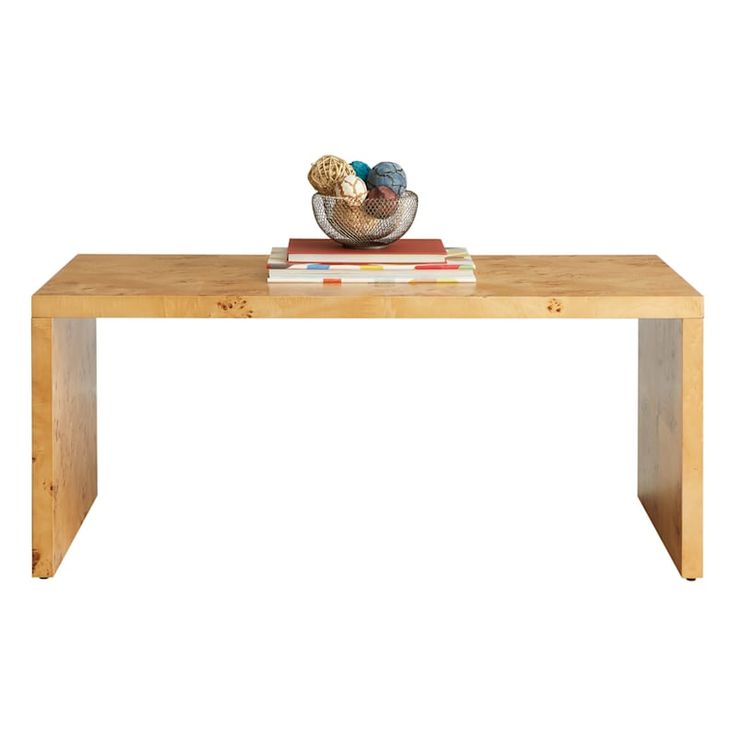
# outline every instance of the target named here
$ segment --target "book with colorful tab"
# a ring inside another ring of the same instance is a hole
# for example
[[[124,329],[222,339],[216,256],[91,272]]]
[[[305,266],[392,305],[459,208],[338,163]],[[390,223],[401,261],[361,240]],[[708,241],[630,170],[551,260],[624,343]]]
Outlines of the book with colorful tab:
[[[398,263],[364,264],[290,263],[287,260],[287,249],[282,247],[274,247],[267,261],[269,283],[319,283],[323,284],[348,283],[475,283],[475,264],[465,248],[447,248],[447,257],[444,263],[424,263],[410,264]]]
[[[401,239],[381,249],[356,249],[344,248],[330,239],[290,239],[287,251],[289,263],[326,263],[330,264],[347,263],[442,263],[446,261],[447,252],[440,239]]]
[[[443,270],[431,271],[424,270],[399,272],[395,271],[381,271],[370,273],[363,271],[338,273],[327,271],[320,272],[312,271],[291,272],[287,270],[277,270],[269,273],[267,281],[271,284],[280,283],[291,283],[306,284],[310,283],[325,284],[348,284],[353,283],[370,284],[393,283],[413,284],[444,283],[452,284],[465,283],[476,283],[476,278],[474,272],[450,271]]]
[[[428,270],[472,270],[476,267],[466,248],[458,247],[446,247],[446,261],[439,263],[351,263],[347,264],[314,262],[292,263],[288,261],[287,247],[274,246],[266,262],[269,269],[286,269],[290,271],[309,271],[352,272],[358,270],[370,271],[381,270],[387,271]]]

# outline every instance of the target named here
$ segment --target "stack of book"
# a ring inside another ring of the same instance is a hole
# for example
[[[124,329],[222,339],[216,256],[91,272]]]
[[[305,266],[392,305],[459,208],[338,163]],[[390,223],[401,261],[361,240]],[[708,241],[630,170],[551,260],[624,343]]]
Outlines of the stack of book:
[[[268,260],[268,283],[310,283],[333,284],[356,283],[472,283],[476,281],[474,263],[465,248],[446,248],[440,240],[401,239],[381,249],[356,249],[344,248],[328,239],[290,239],[288,248],[274,247]]]

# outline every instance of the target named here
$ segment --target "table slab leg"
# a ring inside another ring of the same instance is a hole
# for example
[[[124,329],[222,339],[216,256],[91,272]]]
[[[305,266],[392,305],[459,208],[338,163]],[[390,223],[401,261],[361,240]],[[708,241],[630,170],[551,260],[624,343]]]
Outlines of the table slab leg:
[[[96,324],[94,319],[66,319],[32,318],[32,418],[33,440],[32,551],[32,573],[34,577],[49,577],[54,575],[97,494],[96,339]]]
[[[703,327],[703,319],[639,319],[638,475],[638,496],[681,575],[687,578],[703,577],[702,495]]]

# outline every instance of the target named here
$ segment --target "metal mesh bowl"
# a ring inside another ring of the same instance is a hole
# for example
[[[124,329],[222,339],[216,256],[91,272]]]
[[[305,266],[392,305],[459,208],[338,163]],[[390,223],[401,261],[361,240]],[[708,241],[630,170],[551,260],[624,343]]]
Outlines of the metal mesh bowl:
[[[313,212],[318,225],[329,238],[347,247],[358,248],[382,248],[399,239],[406,233],[414,221],[418,204],[418,196],[410,191],[406,191],[396,200],[380,199],[366,199],[360,206],[351,206],[346,199],[315,193],[312,198]]]

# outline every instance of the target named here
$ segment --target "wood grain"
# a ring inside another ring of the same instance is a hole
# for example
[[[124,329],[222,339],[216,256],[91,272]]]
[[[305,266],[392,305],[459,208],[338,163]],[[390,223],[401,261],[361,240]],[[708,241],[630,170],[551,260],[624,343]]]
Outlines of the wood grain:
[[[699,319],[639,320],[639,383],[638,496],[682,576],[689,578],[701,577],[703,573],[702,498],[702,458],[703,448],[702,425],[703,397],[703,321]]]
[[[360,284],[338,285],[266,283],[266,256],[79,255],[66,266],[33,296],[33,314],[37,317],[222,317],[248,318],[273,317],[472,317],[613,318],[702,317],[703,297],[657,256],[476,256],[478,284]]]
[[[49,577],[55,573],[97,494],[96,409],[96,326],[94,320],[33,318],[32,323],[32,373],[33,481],[32,512],[32,574],[37,577]]]

